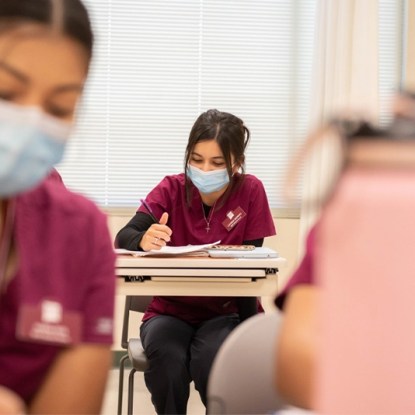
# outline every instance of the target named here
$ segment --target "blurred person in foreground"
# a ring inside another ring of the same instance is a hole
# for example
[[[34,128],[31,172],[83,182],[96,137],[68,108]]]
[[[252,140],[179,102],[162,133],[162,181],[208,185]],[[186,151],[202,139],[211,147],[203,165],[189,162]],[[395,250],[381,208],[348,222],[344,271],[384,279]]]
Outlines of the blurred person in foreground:
[[[114,255],[105,217],[92,202],[66,189],[54,167],[62,158],[73,125],[76,105],[82,93],[92,53],[93,37],[88,13],[80,0],[0,0],[0,384],[2,388],[0,408],[5,412],[96,414],[100,411],[111,359],[112,329],[114,298]]]

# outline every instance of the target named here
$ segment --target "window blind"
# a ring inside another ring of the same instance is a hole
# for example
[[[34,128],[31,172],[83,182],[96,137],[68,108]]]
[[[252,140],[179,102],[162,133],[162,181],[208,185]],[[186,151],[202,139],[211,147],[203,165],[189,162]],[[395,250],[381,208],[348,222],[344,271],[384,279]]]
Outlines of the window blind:
[[[87,195],[103,207],[121,207],[138,206],[139,202],[165,175],[182,172],[184,152],[191,127],[200,113],[211,108],[233,113],[243,119],[251,132],[251,142],[246,153],[247,171],[263,180],[272,209],[286,208],[282,193],[286,167],[293,153],[303,141],[307,128],[316,6],[316,0],[199,0],[84,0],[90,11],[96,36],[96,42],[90,75],[83,100],[80,104],[77,126],[63,162],[57,167],[68,187]],[[385,74],[379,87],[390,92],[395,83],[387,74],[395,74],[396,66],[384,64]],[[388,18],[386,13],[381,27],[398,24],[399,18]],[[395,27],[392,36],[399,31]]]
[[[390,122],[392,118],[391,109],[391,100],[394,94],[400,86],[402,79],[403,49],[405,9],[404,4],[406,0],[379,0],[379,14],[378,18],[379,28],[379,94],[380,100],[379,104],[380,114],[380,124],[384,126]]]

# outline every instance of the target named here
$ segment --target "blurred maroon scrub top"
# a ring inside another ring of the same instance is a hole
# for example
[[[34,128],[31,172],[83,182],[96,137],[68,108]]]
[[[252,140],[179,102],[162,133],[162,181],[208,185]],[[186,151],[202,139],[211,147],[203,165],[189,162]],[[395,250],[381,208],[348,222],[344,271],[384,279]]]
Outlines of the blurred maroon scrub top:
[[[284,307],[285,301],[291,290],[298,285],[315,285],[315,279],[314,260],[315,252],[315,243],[317,228],[316,224],[309,232],[306,241],[306,248],[304,256],[299,265],[284,287],[275,299],[275,303],[278,308],[282,310]]]
[[[115,258],[105,217],[92,202],[69,191],[60,180],[56,172],[33,190],[17,197],[15,203],[14,241],[18,255],[18,265],[17,272],[0,295],[0,383],[19,394],[28,403],[41,385],[50,366],[60,351],[77,341],[83,343],[112,344],[112,331],[115,285],[114,263]],[[37,329],[25,333],[25,326]],[[20,330],[19,339],[15,333]],[[35,338],[24,336],[28,333]]]
[[[245,241],[265,238],[276,234],[275,228],[264,187],[261,181],[253,175],[247,174],[243,176],[237,174],[235,178],[238,186],[222,206],[218,201],[214,212],[209,212],[210,230],[208,230],[201,197],[195,186],[191,185],[191,202],[189,207],[186,202],[185,185],[185,174],[166,176],[149,194],[146,199],[156,217],[160,218],[164,212],[168,212],[169,216],[167,225],[173,230],[170,245],[175,246],[203,244],[220,240],[222,244],[241,244]],[[144,316],[143,321],[160,314],[175,316],[191,324],[197,324],[220,315],[230,314],[238,312],[235,298],[231,297],[155,297]],[[137,210],[147,214],[143,205]]]

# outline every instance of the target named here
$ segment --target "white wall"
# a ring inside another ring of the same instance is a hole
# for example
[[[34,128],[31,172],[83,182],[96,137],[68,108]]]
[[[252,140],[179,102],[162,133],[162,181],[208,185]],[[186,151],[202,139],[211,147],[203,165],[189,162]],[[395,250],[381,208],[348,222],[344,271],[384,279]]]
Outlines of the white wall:
[[[264,245],[274,249],[283,257],[287,259],[287,266],[280,270],[278,287],[281,288],[296,265],[298,258],[299,219],[278,218],[274,218],[275,223],[277,230],[277,235],[266,239]],[[135,213],[135,209],[128,210],[111,211],[107,212],[108,216],[108,224],[113,240],[118,230],[124,226]],[[121,330],[125,297],[120,295],[116,295],[115,320],[114,343],[113,349],[120,349]],[[262,300],[265,310],[274,309],[273,300],[276,293],[270,293],[269,297],[263,297]],[[130,330],[138,334],[139,320],[139,316],[131,321]]]

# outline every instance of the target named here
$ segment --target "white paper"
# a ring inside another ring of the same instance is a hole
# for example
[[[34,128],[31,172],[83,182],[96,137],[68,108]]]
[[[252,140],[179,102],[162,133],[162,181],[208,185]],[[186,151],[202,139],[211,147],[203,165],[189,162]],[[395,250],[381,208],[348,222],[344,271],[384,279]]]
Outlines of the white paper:
[[[128,254],[132,255],[136,253],[136,251],[127,250],[127,249],[116,248],[115,250],[114,248],[115,253],[118,254]]]
[[[176,255],[192,253],[198,251],[202,251],[206,250],[211,247],[220,243],[222,241],[217,241],[212,243],[199,245],[172,246],[164,246],[160,250],[140,251],[132,251],[124,249],[115,249],[116,254],[128,254],[139,257],[141,256],[158,255]]]

